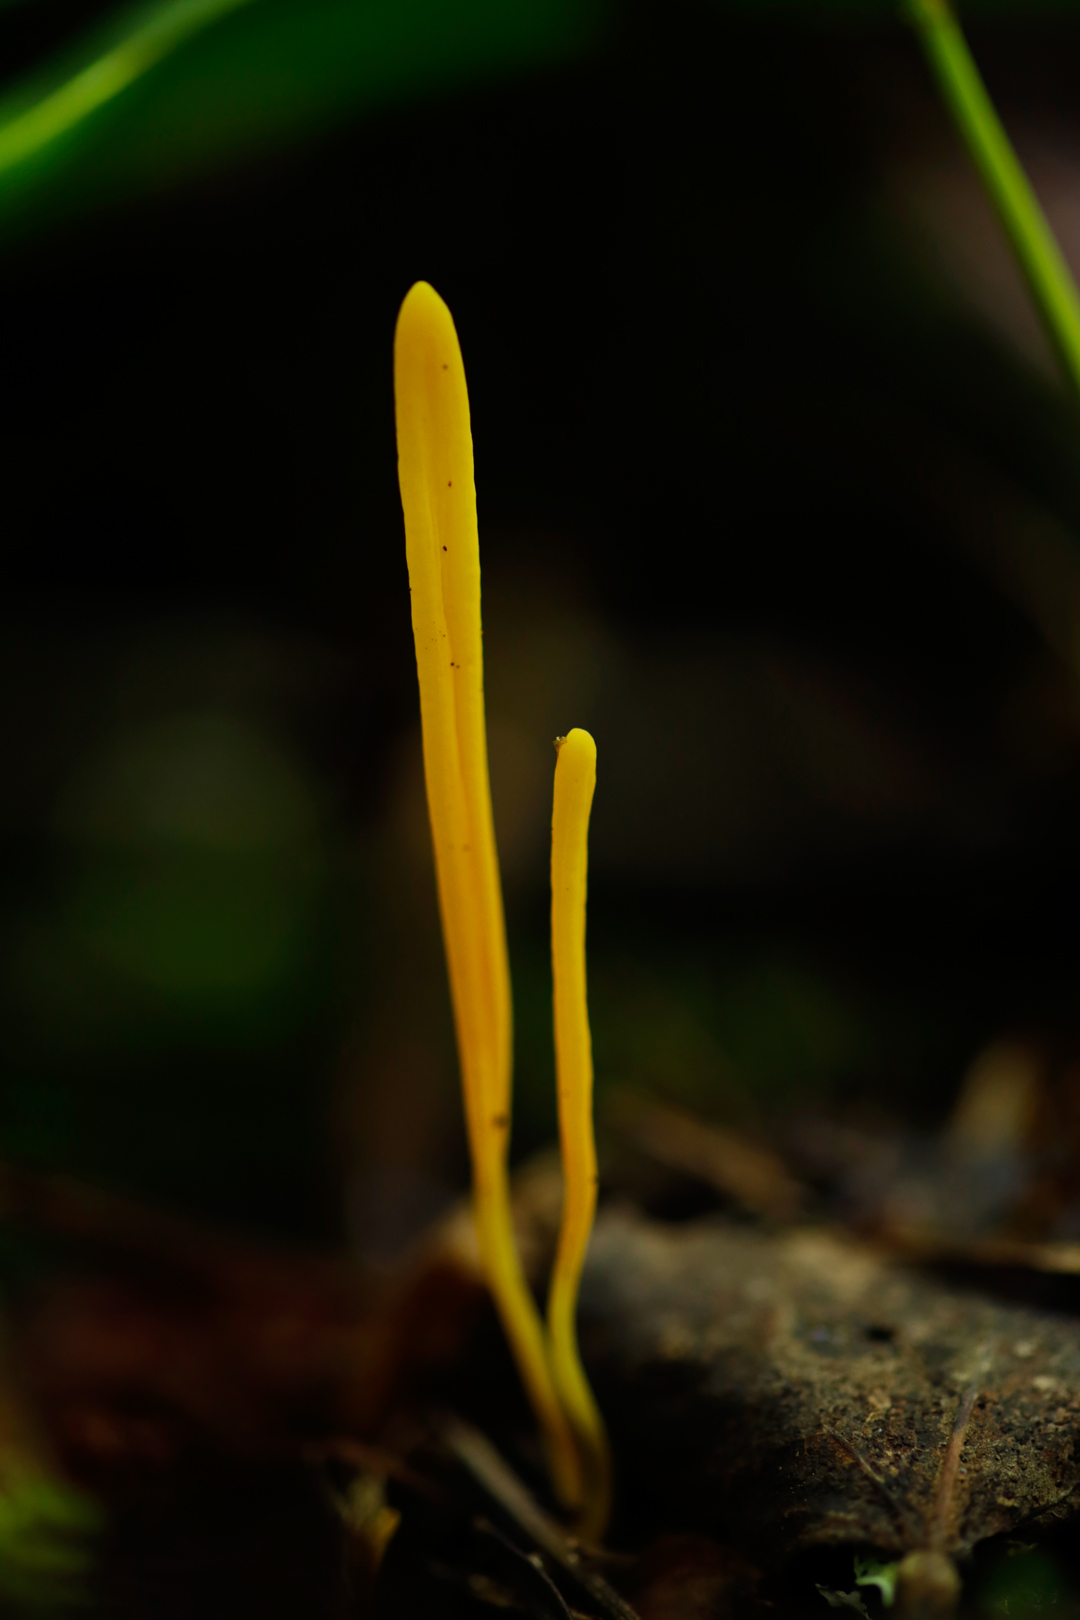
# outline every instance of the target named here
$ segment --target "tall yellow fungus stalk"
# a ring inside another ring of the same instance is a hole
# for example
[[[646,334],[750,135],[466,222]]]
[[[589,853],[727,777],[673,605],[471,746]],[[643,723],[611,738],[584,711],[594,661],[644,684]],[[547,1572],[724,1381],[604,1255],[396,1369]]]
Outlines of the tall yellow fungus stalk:
[[[552,827],[551,886],[551,937],[554,995],[554,1020],[560,1142],[564,1176],[564,1198],[561,1229],[549,1288],[548,1311],[549,1351],[556,1388],[580,1446],[585,1485],[582,1530],[589,1537],[601,1537],[609,1515],[611,1490],[610,1463],[605,1429],[580,1359],[576,1327],[576,1309],[581,1276],[597,1202],[597,1162],[593,1124],[593,1067],[586,984],[587,835],[596,779],[596,746],[589,732],[576,728],[558,740]]]
[[[545,1441],[556,1492],[567,1507],[579,1509],[583,1498],[582,1470],[574,1434],[555,1387],[542,1325],[522,1270],[513,1235],[508,1172],[512,1053],[511,1001],[506,937],[489,787],[484,706],[478,535],[469,403],[460,348],[449,309],[429,285],[420,281],[409,291],[399,312],[394,349],[397,444],[420,693],[425,776],[471,1157],[475,1216],[484,1272]]]

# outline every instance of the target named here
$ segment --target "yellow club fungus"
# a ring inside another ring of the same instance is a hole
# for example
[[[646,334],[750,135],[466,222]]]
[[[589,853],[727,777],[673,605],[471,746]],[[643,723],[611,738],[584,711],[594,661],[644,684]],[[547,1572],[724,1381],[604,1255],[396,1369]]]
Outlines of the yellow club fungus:
[[[556,1493],[568,1508],[581,1508],[582,1476],[577,1443],[554,1384],[543,1326],[520,1264],[512,1227],[508,1167],[512,1053],[511,1000],[506,937],[489,787],[483,684],[479,551],[469,404],[461,352],[450,312],[430,285],[415,284],[401,306],[395,334],[394,369],[398,457],[420,694],[425,776],[472,1166],[474,1211],[484,1272],[544,1438]]]
[[[565,1185],[562,1222],[548,1298],[549,1347],[556,1388],[579,1443],[584,1470],[585,1504],[582,1531],[598,1539],[606,1525],[610,1504],[610,1464],[605,1429],[580,1359],[576,1328],[576,1307],[581,1275],[597,1204],[597,1163],[593,1123],[593,1068],[586,985],[587,836],[596,779],[596,746],[589,732],[576,728],[557,741],[551,853],[551,937],[554,995],[554,1023],[560,1142]]]

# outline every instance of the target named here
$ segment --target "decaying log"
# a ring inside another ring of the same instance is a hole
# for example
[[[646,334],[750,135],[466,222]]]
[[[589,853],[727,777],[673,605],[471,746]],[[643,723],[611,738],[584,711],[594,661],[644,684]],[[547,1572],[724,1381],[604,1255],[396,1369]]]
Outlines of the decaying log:
[[[713,1535],[756,1553],[767,1568],[813,1546],[847,1544],[898,1557],[917,1551],[956,1557],[987,1537],[1044,1515],[1069,1515],[1080,1502],[1080,1336],[1075,1319],[994,1300],[897,1265],[876,1248],[826,1228],[802,1227],[775,1235],[714,1220],[665,1227],[629,1209],[605,1212],[595,1233],[585,1279],[582,1313],[585,1354],[614,1436],[623,1496],[644,1523]]]
[[[628,1206],[602,1212],[591,1249],[582,1302],[583,1349],[615,1441],[626,1537],[699,1534],[745,1552],[766,1572],[814,1546],[853,1546],[896,1558],[955,1559],[983,1538],[1080,1507],[1080,1338],[1075,1317],[997,1300],[984,1273],[979,1288],[960,1289],[836,1228],[808,1225],[767,1229],[711,1218],[681,1225],[663,1224]],[[192,1443],[238,1457],[297,1456],[322,1436],[369,1439],[399,1399],[422,1403],[430,1369],[439,1369],[442,1397],[453,1394],[454,1367],[468,1376],[470,1327],[481,1291],[465,1212],[445,1223],[402,1273],[375,1289],[342,1263],[275,1255],[64,1187],[9,1176],[0,1180],[11,1218],[68,1235],[85,1257],[79,1274],[55,1277],[15,1314],[14,1341],[28,1390],[57,1453],[75,1472],[107,1490],[110,1471],[132,1461],[167,1469]],[[559,1214],[560,1180],[551,1163],[537,1163],[518,1179],[515,1196],[524,1253],[538,1282],[545,1273]]]

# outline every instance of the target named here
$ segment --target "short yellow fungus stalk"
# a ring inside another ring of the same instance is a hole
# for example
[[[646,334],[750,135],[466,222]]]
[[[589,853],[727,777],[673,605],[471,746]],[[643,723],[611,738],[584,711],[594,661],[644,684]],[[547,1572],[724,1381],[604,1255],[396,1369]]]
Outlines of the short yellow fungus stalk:
[[[565,1506],[578,1510],[583,1499],[578,1447],[552,1378],[543,1326],[520,1264],[512,1226],[508,1166],[512,1057],[511,1000],[507,945],[489,785],[483,681],[479,548],[469,403],[460,346],[449,309],[430,285],[419,281],[402,303],[395,334],[394,367],[398,460],[420,693],[425,777],[472,1167],[474,1209],[483,1269],[546,1445],[554,1486]]]
[[[548,1298],[548,1327],[551,1362],[556,1388],[581,1448],[586,1493],[581,1531],[593,1540],[602,1537],[610,1511],[611,1465],[605,1429],[580,1358],[576,1326],[579,1285],[597,1202],[597,1161],[593,1123],[593,1069],[586,980],[587,837],[596,779],[596,746],[589,732],[576,728],[557,741],[551,853],[551,928],[557,1092],[564,1193],[562,1221]]]

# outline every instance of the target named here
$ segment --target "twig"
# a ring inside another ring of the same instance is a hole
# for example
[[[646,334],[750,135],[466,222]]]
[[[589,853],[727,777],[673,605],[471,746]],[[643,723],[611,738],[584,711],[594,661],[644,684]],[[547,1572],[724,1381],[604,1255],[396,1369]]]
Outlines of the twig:
[[[944,1453],[933,1514],[928,1528],[927,1549],[934,1552],[945,1552],[949,1539],[949,1528],[961,1454],[971,1416],[980,1391],[979,1381],[972,1381],[961,1396],[950,1437]]]
[[[446,1445],[482,1487],[530,1538],[545,1553],[578,1583],[612,1620],[639,1620],[636,1612],[606,1580],[589,1567],[560,1526],[543,1510],[491,1442],[478,1430],[455,1415],[449,1413],[440,1423],[439,1432]]]
[[[895,1254],[917,1263],[1028,1270],[1047,1274],[1080,1275],[1080,1242],[1032,1242],[1008,1238],[957,1239],[931,1229],[897,1223],[875,1226],[868,1235]]]
[[[516,1573],[534,1583],[538,1583],[542,1590],[543,1605],[534,1605],[546,1614],[553,1607],[561,1620],[572,1620],[573,1613],[559,1589],[543,1565],[543,1561],[538,1554],[527,1554],[497,1527],[483,1516],[473,1519],[473,1532],[478,1536],[494,1542],[503,1558],[513,1565]]]
[[[886,1482],[877,1473],[857,1448],[839,1433],[827,1430],[826,1435],[836,1443],[854,1462],[879,1491],[896,1520],[912,1545],[917,1545],[920,1538],[915,1523],[904,1506],[896,1497]]]
[[[442,1494],[434,1482],[415,1470],[399,1456],[380,1447],[346,1437],[335,1436],[326,1440],[313,1443],[304,1449],[305,1459],[320,1466],[330,1460],[338,1461],[362,1474],[367,1474],[379,1479],[392,1479],[426,1499],[440,1499]]]
[[[791,1176],[781,1156],[732,1128],[708,1123],[671,1106],[622,1092],[609,1099],[605,1112],[610,1123],[654,1161],[670,1169],[698,1178],[753,1212],[782,1224],[797,1219],[806,1204],[806,1190]]]

